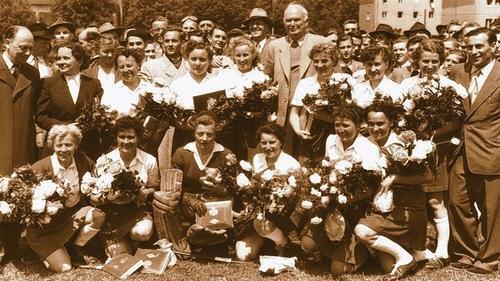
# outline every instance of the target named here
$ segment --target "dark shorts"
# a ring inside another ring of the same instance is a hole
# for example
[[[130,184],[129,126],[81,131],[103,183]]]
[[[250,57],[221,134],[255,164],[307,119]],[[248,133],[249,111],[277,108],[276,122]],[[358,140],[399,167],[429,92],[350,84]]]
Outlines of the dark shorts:
[[[106,246],[114,244],[118,242],[128,235],[130,231],[135,225],[138,222],[150,216],[144,207],[138,207],[134,204],[125,204],[121,205],[117,204],[109,204],[101,207],[101,209],[106,215],[106,220],[101,230],[98,234],[99,239],[105,242]]]

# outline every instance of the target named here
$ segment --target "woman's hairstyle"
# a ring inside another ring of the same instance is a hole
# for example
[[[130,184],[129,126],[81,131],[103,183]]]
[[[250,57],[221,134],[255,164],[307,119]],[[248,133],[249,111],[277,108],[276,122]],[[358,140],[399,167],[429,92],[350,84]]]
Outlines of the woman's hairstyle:
[[[407,42],[406,47],[409,48],[409,46],[416,44],[428,39],[429,38],[425,35],[421,34],[417,34],[409,38]]]
[[[272,122],[268,122],[262,126],[257,130],[257,134],[256,135],[257,141],[260,141],[262,134],[270,134],[276,136],[281,143],[282,144],[284,144],[286,135],[286,132],[284,128],[276,123]]]
[[[213,52],[210,48],[208,44],[204,44],[195,42],[188,40],[182,46],[182,47],[181,51],[184,58],[188,58],[190,53],[195,50],[198,49],[207,51],[209,60],[211,61],[213,57]]]
[[[55,54],[57,54],[59,49],[64,47],[70,49],[73,56],[77,61],[82,62],[85,60],[85,53],[83,49],[80,45],[75,42],[68,40],[56,40],[54,46],[52,50]]]
[[[114,138],[116,138],[120,132],[127,130],[132,129],[134,130],[138,138],[142,138],[144,134],[144,126],[137,119],[130,116],[124,116],[119,118],[118,118],[114,127],[113,128],[113,134]]]
[[[189,121],[189,125],[193,128],[195,128],[199,125],[208,126],[212,126],[212,125],[217,128],[218,126],[217,118],[215,114],[209,111],[201,111],[190,119]]]
[[[365,49],[360,52],[359,60],[364,63],[368,61],[372,61],[377,57],[375,56],[381,55],[383,60],[384,61],[390,66],[392,62],[392,52],[386,47],[375,45],[373,45]]]
[[[235,49],[240,46],[247,46],[250,48],[251,52],[254,56],[254,58],[252,62],[252,66],[254,67],[258,65],[259,61],[259,55],[256,49],[255,44],[252,40],[245,38],[239,38],[235,43],[233,48],[231,50],[231,54],[233,58],[233,62],[234,61]]]
[[[78,147],[82,139],[82,134],[81,130],[75,125],[73,124],[70,124],[66,125],[53,125],[52,127],[49,131],[47,137],[47,142],[50,147],[53,147],[56,140],[59,139],[63,138],[69,135],[71,135],[76,146]]]
[[[454,54],[460,57],[459,63],[465,63],[467,59],[467,54],[463,51],[459,49],[455,50],[452,50],[448,52],[448,55]]]
[[[414,62],[418,62],[422,55],[425,51],[438,54],[439,56],[440,64],[442,64],[445,60],[445,49],[444,45],[441,40],[435,39],[424,39],[420,44],[418,48],[413,52],[412,57],[412,58]]]
[[[357,126],[361,125],[361,124],[363,120],[361,109],[356,106],[352,104],[348,104],[346,105],[338,106],[333,108],[332,113],[332,117],[333,121],[340,118],[346,118],[352,120],[355,125]]]
[[[143,53],[138,50],[132,50],[123,48],[119,48],[116,56],[115,57],[115,65],[118,65],[118,59],[120,56],[124,56],[126,58],[132,57],[140,68],[141,65],[144,58],[144,57]]]
[[[312,60],[317,54],[324,53],[329,57],[331,58],[334,63],[334,65],[337,64],[339,56],[338,54],[338,50],[336,46],[330,43],[321,43],[313,46],[309,52],[309,58]]]
[[[364,115],[366,122],[368,119],[368,113],[373,112],[380,112],[384,113],[386,117],[391,123],[396,123],[399,118],[400,114],[404,110],[400,107],[396,107],[392,101],[384,100],[376,100],[369,106],[365,109],[365,117]]]

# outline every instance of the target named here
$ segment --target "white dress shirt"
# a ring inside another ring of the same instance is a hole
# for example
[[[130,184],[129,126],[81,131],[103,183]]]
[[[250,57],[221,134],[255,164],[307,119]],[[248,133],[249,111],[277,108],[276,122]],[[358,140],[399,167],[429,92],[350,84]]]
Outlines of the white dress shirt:
[[[284,174],[291,170],[296,170],[301,167],[299,163],[296,159],[282,151],[281,151],[279,156],[274,164],[274,169],[272,170],[280,174]],[[264,153],[257,153],[253,158],[253,168],[256,173],[259,173],[269,168],[268,166],[265,155]]]
[[[216,152],[222,152],[224,151],[224,147],[220,144],[215,142],[212,150],[209,156],[206,160],[207,161],[203,162],[196,146],[196,142],[192,142],[185,145],[184,148],[185,149],[193,153],[193,156],[196,163],[199,169],[202,171],[206,168],[213,156]]]
[[[480,72],[478,75],[474,75],[471,79],[469,90],[469,93],[471,94],[471,98],[472,104],[486,81],[487,78],[490,74],[493,69],[494,63],[495,65],[495,60],[492,60],[492,61],[482,68],[481,67]],[[475,70],[473,70],[471,73],[475,73]],[[476,69],[474,66],[473,69]]]
[[[384,75],[384,76],[378,86],[374,89],[372,87],[370,83],[370,80],[366,80],[360,84],[364,85],[369,92],[374,95],[377,92],[385,96],[391,97],[391,98],[394,102],[398,100],[402,100],[403,96],[403,89],[400,84],[397,83],[389,79]]]
[[[71,96],[74,104],[77,102],[80,88],[81,80],[80,73],[78,73],[76,74],[71,76],[69,75],[64,75]]]
[[[139,102],[140,96],[144,94],[146,90],[153,86],[146,82],[141,80],[139,84],[136,89],[132,90],[122,82],[124,81],[122,79],[112,86],[105,89],[103,96],[101,100],[101,104],[108,106],[112,111],[115,110],[118,112],[119,116],[127,115],[132,116],[136,116],[136,108]]]
[[[64,168],[60,163],[55,153],[50,156],[51,164],[54,174],[59,180],[63,180],[70,185],[71,189],[71,194],[68,198],[65,203],[69,207],[73,206],[77,204],[80,198],[80,183],[78,171],[76,165],[74,158],[73,158],[71,163],[68,168]]]
[[[115,68],[113,67],[109,73],[107,73],[103,70],[101,66],[99,66],[98,69],[97,74],[97,78],[100,82],[103,89],[113,86],[115,83]]]
[[[382,158],[379,147],[373,143],[365,137],[360,134],[359,133],[352,145],[347,148],[343,148],[343,143],[338,135],[330,134],[326,141],[326,155],[329,160],[339,160],[343,158],[352,158],[356,159],[361,160],[363,167],[367,167],[380,168],[384,167],[384,165],[381,158]]]

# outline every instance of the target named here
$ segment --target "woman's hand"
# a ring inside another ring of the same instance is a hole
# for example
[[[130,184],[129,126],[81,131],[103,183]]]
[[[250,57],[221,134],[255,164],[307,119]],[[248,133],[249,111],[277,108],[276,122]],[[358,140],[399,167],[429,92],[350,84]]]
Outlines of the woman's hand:
[[[301,139],[306,140],[312,139],[312,136],[310,132],[303,130],[299,130],[297,131],[296,132],[296,133]]]
[[[380,193],[382,194],[388,191],[393,183],[396,177],[395,175],[390,175],[386,177],[381,183]]]

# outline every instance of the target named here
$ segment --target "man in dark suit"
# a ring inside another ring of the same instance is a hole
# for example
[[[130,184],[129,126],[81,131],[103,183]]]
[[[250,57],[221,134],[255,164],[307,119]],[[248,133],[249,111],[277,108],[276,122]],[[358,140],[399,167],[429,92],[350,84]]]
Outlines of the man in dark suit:
[[[29,163],[34,163],[36,154],[34,114],[34,106],[40,90],[40,77],[37,69],[25,62],[30,55],[34,45],[34,38],[28,28],[20,26],[11,26],[6,30],[4,43],[5,49],[0,59],[0,130],[1,134],[0,141],[0,176],[9,175],[17,167]],[[7,258],[17,255],[19,235],[21,228],[17,223],[3,221],[0,226],[0,249],[3,241]],[[0,221],[3,220],[0,214]]]
[[[500,121],[500,62],[496,61],[493,56],[496,37],[492,30],[485,28],[479,28],[468,33],[466,41],[469,55],[469,63],[456,65],[452,70],[450,76],[456,81],[469,89],[469,98],[464,101],[466,115],[463,126],[462,140],[455,152],[450,173],[449,190],[449,196],[450,204],[449,208],[452,238],[452,252],[458,260],[450,265],[455,268],[464,269],[474,273],[485,274],[497,270],[500,256]],[[476,210],[475,203],[480,213]]]

